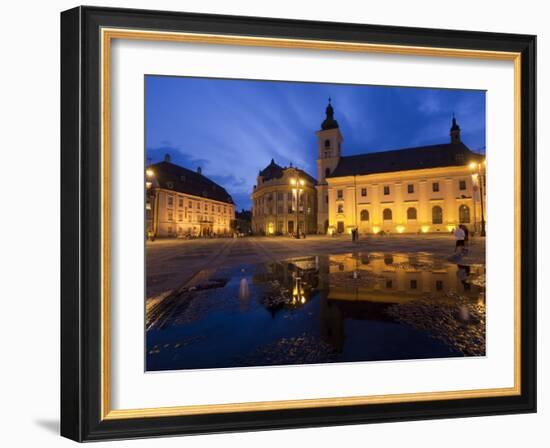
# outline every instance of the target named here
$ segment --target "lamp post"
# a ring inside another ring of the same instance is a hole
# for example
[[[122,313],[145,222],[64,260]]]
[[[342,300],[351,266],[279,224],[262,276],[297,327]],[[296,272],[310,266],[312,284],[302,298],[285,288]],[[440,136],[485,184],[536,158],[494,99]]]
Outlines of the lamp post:
[[[156,208],[155,191],[153,186],[154,176],[154,172],[151,168],[147,168],[145,173],[146,175],[146,180],[145,184],[146,188],[146,195],[147,193],[149,203],[151,220],[151,228],[147,230],[147,237],[153,241],[156,234],[156,218],[157,212]]]
[[[472,177],[476,176],[478,181],[480,198],[481,214],[481,228],[480,235],[484,237],[486,236],[485,221],[484,212],[483,189],[484,175],[482,169],[482,163],[485,167],[485,159],[484,161],[479,163],[475,162],[471,162],[469,166],[472,171],[477,171],[472,174]],[[475,206],[475,200],[474,202],[474,208]]]
[[[296,187],[292,189],[293,193],[296,193],[296,238],[298,239],[300,238],[299,219],[299,209],[300,193],[303,189],[299,187],[303,187],[306,182],[297,175],[290,180],[291,185]]]

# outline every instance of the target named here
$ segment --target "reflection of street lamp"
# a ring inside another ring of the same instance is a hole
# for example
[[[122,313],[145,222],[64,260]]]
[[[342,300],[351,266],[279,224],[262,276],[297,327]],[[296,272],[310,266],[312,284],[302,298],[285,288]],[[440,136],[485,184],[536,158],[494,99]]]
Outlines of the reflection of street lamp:
[[[472,179],[474,183],[474,187],[476,182],[479,186],[480,201],[481,211],[481,230],[480,235],[484,237],[486,236],[485,223],[484,211],[483,192],[483,184],[485,176],[482,170],[482,164],[484,167],[486,163],[484,159],[481,163],[471,162],[469,166],[470,170],[474,172],[472,174]],[[474,213],[475,211],[475,195],[474,197]]]
[[[302,280],[302,278],[296,276],[294,279],[293,285],[292,300],[292,304],[295,305],[305,304],[306,300],[306,298],[304,294],[304,290]]]
[[[299,208],[300,194],[303,189],[302,187],[305,185],[305,181],[297,176],[296,178],[290,178],[290,183],[295,187],[291,190],[296,194],[296,238],[298,239],[300,238],[299,219]],[[304,224],[305,226],[305,221]]]

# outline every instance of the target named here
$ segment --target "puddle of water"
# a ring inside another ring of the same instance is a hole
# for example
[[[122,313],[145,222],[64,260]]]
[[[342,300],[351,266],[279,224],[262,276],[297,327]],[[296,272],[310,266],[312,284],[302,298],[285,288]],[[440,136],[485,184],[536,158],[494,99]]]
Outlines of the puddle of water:
[[[360,253],[297,258],[275,263],[236,266],[208,273],[200,283],[182,292],[179,297],[161,302],[147,331],[147,370],[165,370],[389,360],[436,358],[485,355],[485,269],[483,265],[459,265],[436,259],[425,253],[413,255],[372,253]]]

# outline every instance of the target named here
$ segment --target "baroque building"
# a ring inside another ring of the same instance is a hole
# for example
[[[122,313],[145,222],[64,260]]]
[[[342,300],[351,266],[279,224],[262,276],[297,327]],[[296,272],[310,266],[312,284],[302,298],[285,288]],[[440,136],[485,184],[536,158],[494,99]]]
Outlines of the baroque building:
[[[453,115],[449,143],[348,156],[342,156],[342,144],[344,140],[334,116],[334,109],[329,100],[325,119],[316,133],[318,145],[317,174],[317,221],[319,234],[346,233],[355,228],[361,233],[388,233],[449,232],[461,223],[473,231],[484,230],[485,169],[483,156],[472,151],[461,141],[460,128]]]
[[[280,166],[272,159],[269,165],[258,173],[257,184],[253,187],[252,200],[252,231],[257,234],[274,235],[280,235],[295,234],[297,230],[301,233],[317,233],[317,215],[316,180],[304,171],[291,166],[285,167]]]
[[[235,217],[235,205],[232,198],[225,189],[203,175],[200,167],[195,172],[172,163],[168,153],[162,162],[150,165],[146,170],[146,231],[148,236],[161,237],[192,236],[229,236],[233,232],[232,228]]]

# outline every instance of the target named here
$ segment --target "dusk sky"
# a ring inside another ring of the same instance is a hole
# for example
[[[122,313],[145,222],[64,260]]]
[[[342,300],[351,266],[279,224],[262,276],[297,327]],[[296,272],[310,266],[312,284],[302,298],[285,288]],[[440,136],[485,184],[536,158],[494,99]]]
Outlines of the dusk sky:
[[[250,196],[259,170],[267,166],[272,158],[283,167],[292,164],[316,177],[317,146],[315,133],[324,119],[328,98],[331,97],[336,119],[344,138],[341,152],[344,156],[357,154],[448,142],[453,111],[461,128],[462,141],[475,152],[485,152],[486,107],[484,91],[413,88],[265,81],[228,80],[176,77],[146,76],[146,157],[154,163],[161,161],[167,152],[172,156],[172,162],[192,170],[200,166],[203,174],[223,186],[232,196],[238,208],[250,209]]]

